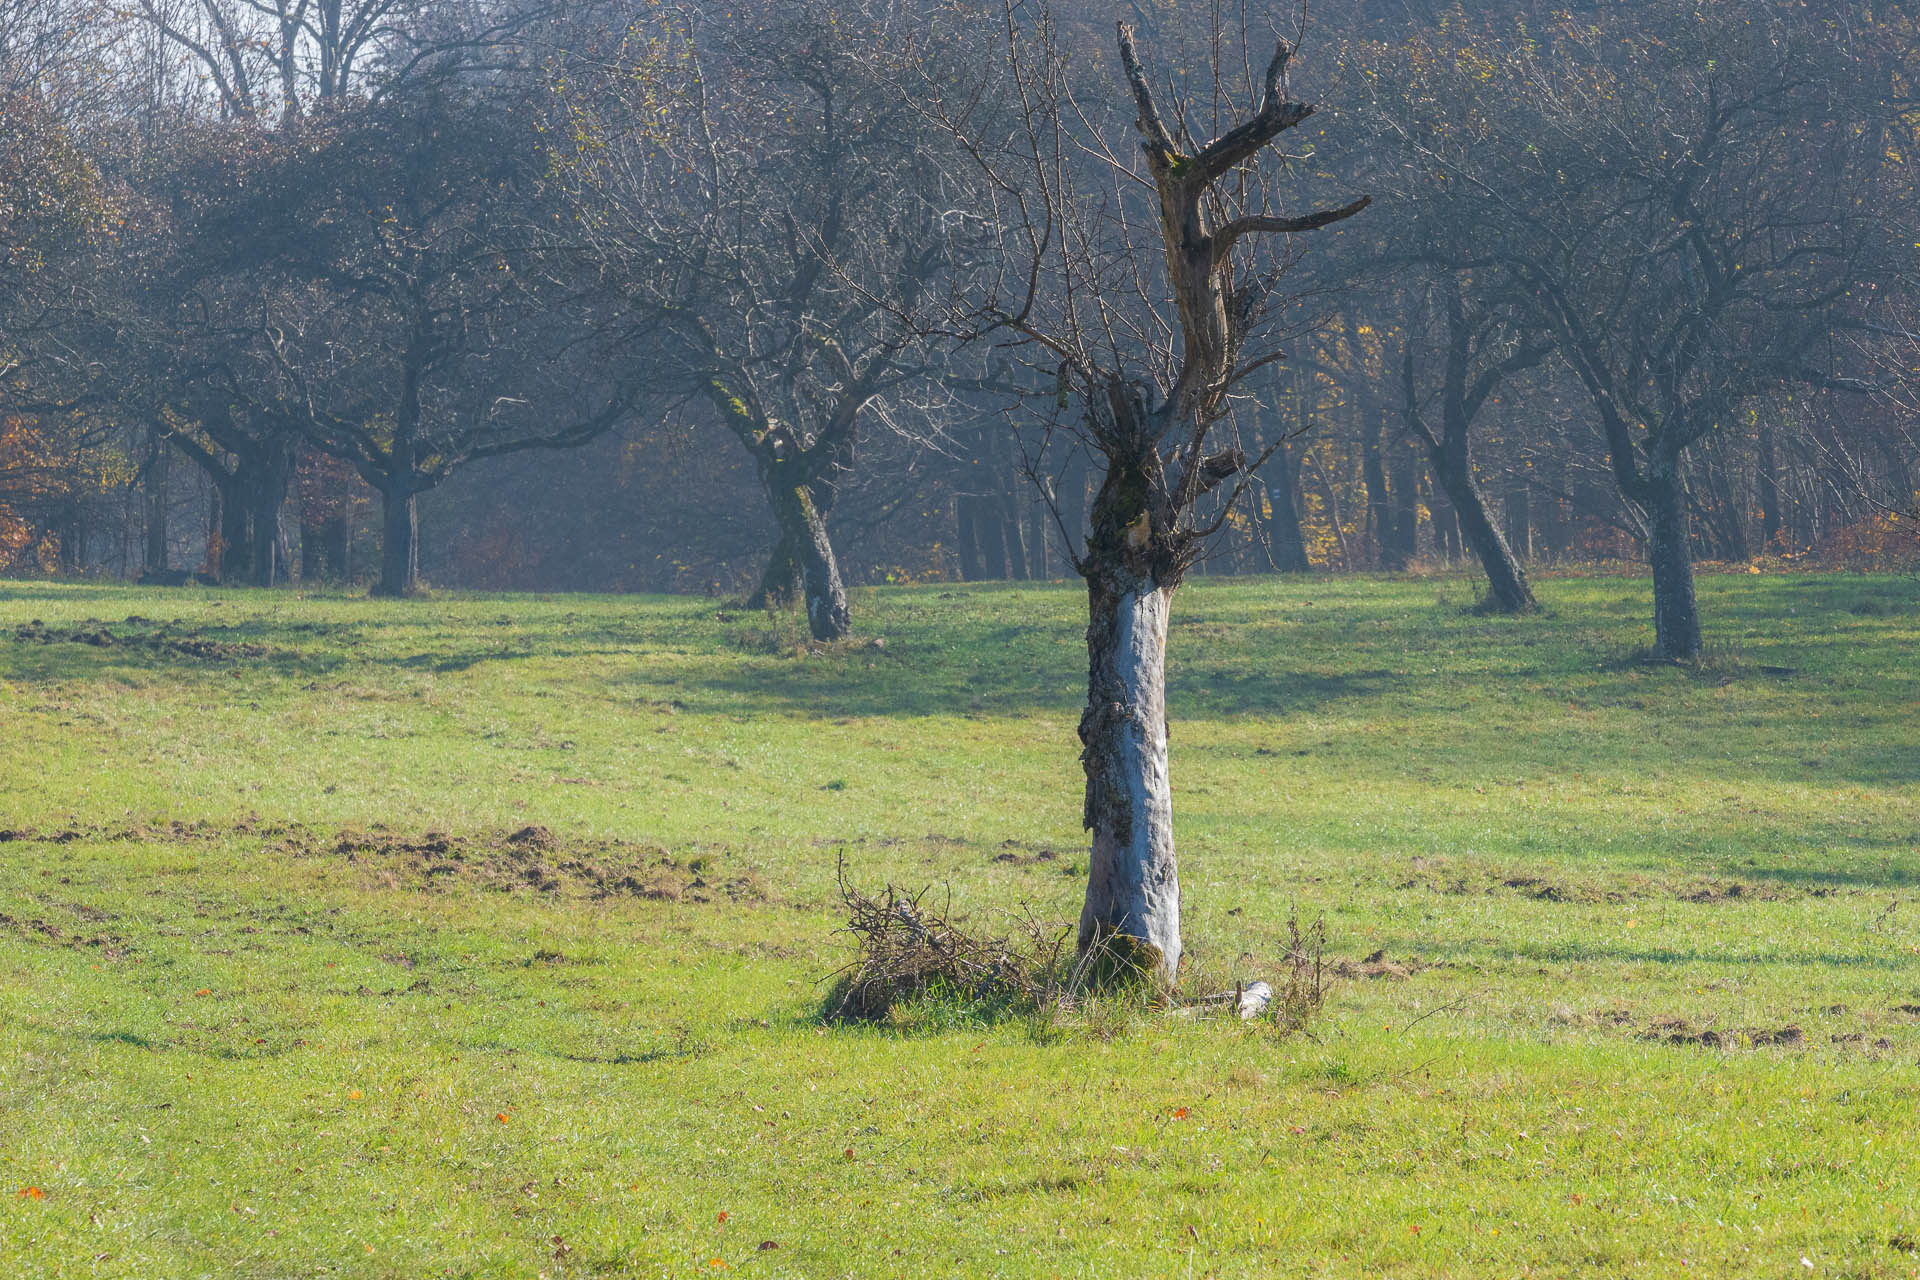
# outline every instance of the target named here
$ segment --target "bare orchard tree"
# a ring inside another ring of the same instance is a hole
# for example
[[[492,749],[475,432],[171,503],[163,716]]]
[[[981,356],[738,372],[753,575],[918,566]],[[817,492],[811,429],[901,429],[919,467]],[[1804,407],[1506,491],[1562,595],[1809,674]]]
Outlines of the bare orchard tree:
[[[1267,318],[1293,258],[1278,237],[1325,228],[1362,211],[1367,199],[1303,216],[1281,214],[1285,164],[1261,163],[1271,144],[1312,115],[1314,107],[1292,100],[1286,76],[1295,45],[1282,37],[1241,94],[1228,90],[1220,63],[1212,103],[1173,100],[1173,115],[1163,110],[1128,24],[1117,28],[1120,80],[1130,94],[1137,149],[1110,141],[1072,101],[1070,70],[1047,13],[1031,22],[1010,3],[1004,13],[1003,116],[987,112],[985,94],[941,112],[955,134],[967,138],[986,180],[988,219],[1006,229],[1009,273],[995,297],[974,301],[974,311],[1053,382],[1049,404],[1081,407],[1076,429],[1095,455],[1099,480],[1077,569],[1088,584],[1088,700],[1079,726],[1092,860],[1078,937],[1082,953],[1098,947],[1125,968],[1172,980],[1183,952],[1170,790],[1164,664],[1172,597],[1223,519],[1223,504],[1201,502],[1224,485],[1231,500],[1263,461],[1224,437],[1230,399],[1248,374],[1280,358]]]
[[[201,109],[222,118],[293,127],[317,109],[355,99],[377,99],[453,73],[484,73],[505,63],[525,62],[529,37],[549,23],[561,6],[544,0],[137,0],[128,10],[178,54],[181,74],[199,85]]]
[[[836,480],[860,463],[860,435],[875,426],[910,432],[918,418],[907,396],[926,387],[927,342],[906,319],[922,310],[929,280],[943,263],[946,231],[917,163],[926,129],[893,89],[889,65],[913,40],[916,7],[901,0],[786,0],[714,9],[665,9],[621,34],[610,50],[579,55],[561,84],[567,136],[577,141],[570,167],[577,216],[631,332],[630,349],[659,372],[655,384],[689,413],[720,425],[752,455],[779,532],[755,602],[786,604],[799,584],[813,637],[834,640],[850,630],[850,610],[826,519]]]
[[[1858,54],[1813,17],[1759,0],[1707,6],[1659,0],[1624,10],[1481,37],[1429,60],[1453,81],[1429,100],[1445,123],[1405,137],[1405,152],[1437,214],[1458,230],[1454,245],[1496,290],[1508,280],[1586,392],[1618,491],[1644,516],[1654,597],[1656,652],[1669,660],[1693,660],[1703,648],[1694,581],[1690,459],[1709,437],[1737,429],[1744,416],[1782,386],[1852,386],[1850,348],[1834,337],[1861,329],[1874,293],[1902,263],[1889,205],[1889,112],[1872,94],[1847,89],[1860,80]]]
[[[418,585],[417,500],[457,470],[486,458],[580,445],[616,427],[631,403],[625,382],[599,374],[596,312],[572,283],[566,255],[552,251],[544,148],[515,101],[433,95],[407,102],[385,102],[316,126],[290,146],[283,135],[268,137],[244,181],[200,213],[189,233],[207,249],[205,277],[186,312],[221,353],[213,381],[223,392],[220,418],[231,405],[254,423],[291,423],[310,446],[350,464],[381,497],[383,516],[380,595],[410,596]]]

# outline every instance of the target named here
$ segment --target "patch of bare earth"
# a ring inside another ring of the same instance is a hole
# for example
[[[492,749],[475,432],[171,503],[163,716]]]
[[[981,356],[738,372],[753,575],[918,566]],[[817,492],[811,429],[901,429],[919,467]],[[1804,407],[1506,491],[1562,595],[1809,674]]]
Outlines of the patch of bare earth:
[[[1808,1041],[1800,1026],[1792,1025],[1776,1028],[1717,1029],[1709,1027],[1697,1027],[1682,1018],[1661,1018],[1651,1022],[1641,1038],[1674,1045],[1718,1049],[1754,1049],[1767,1047],[1802,1048]]]
[[[71,931],[42,917],[22,919],[0,912],[0,933],[9,934],[38,945],[76,949],[95,948],[104,960],[119,960],[131,950],[127,940],[118,934],[91,929]],[[110,917],[104,912],[82,906],[74,906],[73,911],[82,923],[93,924]]]
[[[762,878],[751,869],[724,868],[716,855],[705,853],[681,858],[659,847],[623,841],[563,839],[545,826],[531,825],[511,831],[463,834],[434,831],[412,834],[382,829],[346,829],[330,834],[293,831],[274,848],[298,857],[337,859],[370,872],[390,888],[435,889],[457,884],[504,892],[522,891],[594,899],[629,897],[668,902],[769,901],[771,896]]]
[[[274,653],[265,644],[225,641],[211,638],[201,629],[181,629],[178,621],[160,622],[137,615],[131,615],[116,624],[92,619],[70,628],[48,627],[37,618],[15,629],[13,637],[18,643],[83,645],[103,649],[117,649],[207,661],[266,658]]]

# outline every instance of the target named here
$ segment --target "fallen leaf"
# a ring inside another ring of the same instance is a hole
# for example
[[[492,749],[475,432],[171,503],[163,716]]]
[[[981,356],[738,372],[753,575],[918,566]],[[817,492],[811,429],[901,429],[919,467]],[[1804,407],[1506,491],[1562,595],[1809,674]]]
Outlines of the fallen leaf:
[[[1175,1120],[1185,1120],[1190,1114],[1190,1108],[1182,1106],[1174,1109],[1171,1113],[1171,1118]]]
[[[728,1212],[723,1210],[718,1212],[716,1216],[716,1221],[721,1224],[725,1224],[729,1218]]]
[[[758,1251],[766,1251],[778,1249],[780,1247],[777,1242],[771,1240],[761,1241],[757,1247]]]
[[[504,1124],[509,1122],[509,1117],[506,1112],[496,1113],[495,1118],[497,1122]]]
[[[37,1201],[45,1199],[45,1192],[37,1186],[29,1186],[20,1189],[18,1193],[20,1197]]]
[[[855,1153],[853,1148],[850,1146],[843,1152],[845,1160],[852,1161],[855,1157]]]
[[[211,992],[209,988],[201,988],[194,993],[196,997],[206,997],[211,995]]]
[[[353,1089],[348,1092],[347,1096],[349,1100],[358,1100],[363,1096],[361,1090],[357,1089]]]

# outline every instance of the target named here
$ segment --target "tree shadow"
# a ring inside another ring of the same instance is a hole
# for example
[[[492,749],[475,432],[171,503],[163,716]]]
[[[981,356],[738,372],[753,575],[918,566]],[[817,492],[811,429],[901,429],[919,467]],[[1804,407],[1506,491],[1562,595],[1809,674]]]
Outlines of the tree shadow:
[[[1694,947],[1640,946],[1592,942],[1539,944],[1520,940],[1476,939],[1445,944],[1448,959],[1465,958],[1481,966],[1512,961],[1536,966],[1598,964],[1642,964],[1667,966],[1750,967],[1788,967],[1899,972],[1912,972],[1911,958],[1830,950],[1745,954]],[[1432,954],[1438,949],[1433,939],[1403,936],[1376,940],[1390,955]]]

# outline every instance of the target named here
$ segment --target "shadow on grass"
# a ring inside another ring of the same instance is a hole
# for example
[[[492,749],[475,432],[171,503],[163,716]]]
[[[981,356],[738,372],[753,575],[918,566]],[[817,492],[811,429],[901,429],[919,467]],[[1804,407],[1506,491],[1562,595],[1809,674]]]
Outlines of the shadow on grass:
[[[1913,967],[1910,957],[1825,951],[1742,954],[1698,948],[1575,943],[1541,944],[1484,939],[1448,944],[1444,949],[1449,957],[1466,957],[1479,964],[1514,962],[1536,965],[1633,964],[1714,967],[1791,967],[1910,972]],[[1377,939],[1390,954],[1433,954],[1437,949],[1432,938],[1405,937]]]

